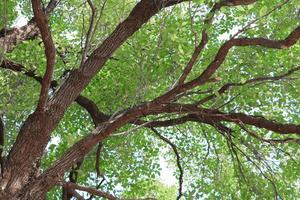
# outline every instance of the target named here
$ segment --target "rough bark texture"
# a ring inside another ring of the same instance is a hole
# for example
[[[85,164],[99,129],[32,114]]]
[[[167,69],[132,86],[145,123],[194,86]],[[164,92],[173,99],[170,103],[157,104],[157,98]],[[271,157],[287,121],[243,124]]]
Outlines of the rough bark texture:
[[[34,179],[35,171],[38,168],[39,162],[43,154],[44,149],[50,138],[51,133],[62,117],[68,107],[77,97],[99,70],[103,67],[105,63],[116,49],[155,14],[164,7],[173,5],[182,2],[178,0],[164,1],[150,0],[141,0],[135,7],[126,19],[116,27],[115,31],[99,46],[80,69],[72,71],[66,81],[62,84],[53,97],[47,104],[44,112],[35,112],[25,121],[16,140],[15,144],[9,154],[4,176],[0,183],[1,187],[9,194],[15,193],[25,186],[29,180]],[[26,189],[21,191],[18,195],[26,195],[21,199],[27,199],[36,198],[42,198],[43,194],[60,181],[60,177],[46,184],[39,184],[38,188],[33,188],[29,191]],[[88,140],[92,140],[90,144],[81,146],[82,151],[76,151],[70,152],[73,156],[80,159],[93,147],[95,139],[93,137]],[[71,166],[62,167],[65,169],[59,173],[52,172],[55,176],[60,175]],[[32,29],[36,30],[36,26],[32,25]]]
[[[225,113],[218,110],[200,108],[199,104],[185,104],[173,103],[176,96],[181,95],[191,89],[211,81],[213,75],[225,60],[230,49],[237,46],[258,46],[279,49],[290,47],[300,39],[300,27],[295,28],[284,40],[274,40],[262,38],[232,38],[221,46],[214,59],[203,72],[195,79],[185,83],[186,79],[208,39],[207,34],[203,33],[202,41],[196,49],[179,80],[179,84],[164,94],[151,101],[120,112],[114,116],[109,116],[101,112],[94,102],[80,95],[83,90],[116,50],[145,23],[154,15],[165,7],[172,6],[185,0],[141,0],[133,9],[127,18],[119,24],[109,37],[99,46],[79,68],[72,70],[64,82],[57,88],[57,82],[48,80],[49,84],[57,92],[43,105],[44,109],[38,110],[31,114],[24,123],[8,156],[5,165],[3,176],[0,180],[0,199],[45,199],[45,193],[56,185],[64,185],[65,189],[79,188],[100,194],[104,193],[69,183],[65,185],[62,181],[64,173],[75,164],[82,161],[87,153],[100,142],[126,123],[131,123],[151,128],[155,127],[175,125],[191,121],[209,124],[221,128],[226,129],[220,122],[228,122],[240,125],[249,125],[270,130],[282,134],[292,133],[300,135],[300,126],[293,124],[285,124],[266,119],[262,117],[252,116],[241,113]],[[91,116],[96,127],[93,132],[75,144],[59,159],[48,169],[41,174],[39,172],[40,161],[46,146],[50,139],[51,133],[57,125],[70,105],[74,100],[85,109]],[[10,50],[14,44],[35,36],[39,33],[34,21],[18,30],[13,30],[0,39],[6,52]],[[26,71],[22,65],[4,59],[0,67],[23,73],[27,76],[33,78],[42,84],[44,80],[32,71]],[[154,121],[147,123],[139,118],[144,116],[165,113],[174,113],[178,115],[185,115],[175,119],[163,121]],[[211,7],[213,12],[224,6],[247,5],[256,2],[253,0],[243,1],[231,0],[223,0]],[[223,93],[230,87],[238,84],[231,84],[220,89]],[[51,1],[49,5],[54,5],[58,1]],[[210,100],[215,96],[209,96],[204,100]],[[77,195],[73,190],[69,190],[70,194]],[[295,71],[277,77],[283,77]],[[253,81],[264,80],[261,78]]]

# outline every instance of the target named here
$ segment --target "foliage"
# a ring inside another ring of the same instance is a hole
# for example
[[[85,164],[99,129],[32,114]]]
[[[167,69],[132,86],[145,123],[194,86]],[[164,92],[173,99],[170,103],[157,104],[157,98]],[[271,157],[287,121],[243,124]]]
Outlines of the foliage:
[[[170,90],[177,81],[193,53],[195,42],[201,42],[201,30],[206,29],[210,39],[186,80],[190,81],[199,76],[213,60],[220,47],[238,31],[254,20],[259,19],[236,37],[256,38],[260,37],[278,40],[285,39],[299,24],[300,3],[295,0],[276,8],[283,1],[275,0],[262,0],[252,4],[233,7],[225,6],[215,13],[213,22],[208,25],[204,23],[215,1],[196,0],[164,9],[154,16],[121,46],[94,77],[81,94],[95,102],[101,111],[110,116],[152,100]],[[230,121],[221,123],[233,131],[229,139],[211,125],[195,122],[189,122],[174,126],[157,128],[159,133],[176,145],[184,171],[182,199],[270,199],[274,198],[283,199],[300,199],[299,141],[276,144],[263,142],[250,135],[247,130],[269,139],[285,139],[286,135],[252,126],[239,126]],[[246,84],[247,80],[259,77],[276,76],[286,73],[300,64],[300,45],[298,43],[289,48],[279,50],[258,46],[236,47],[231,49],[224,62],[213,77],[219,79],[191,90],[192,94],[184,96],[177,101],[183,104],[192,104],[213,93],[217,97],[204,103],[202,108],[217,109],[223,112],[233,112],[265,117],[267,119],[281,123],[300,124],[300,84],[298,71],[283,79]],[[77,184],[95,187],[104,179],[99,189],[123,198],[139,198],[154,197],[160,199],[176,199],[178,182],[169,187],[159,181],[161,171],[160,160],[162,156],[175,171],[174,177],[179,178],[179,172],[174,153],[169,145],[160,139],[151,129],[127,123],[103,141],[100,158],[96,157],[97,145],[85,158],[78,171]],[[14,142],[22,124],[35,109],[40,91],[40,83],[25,75],[25,71],[34,71],[39,77],[44,75],[46,63],[41,37],[17,44],[12,51],[5,54],[4,58],[22,64],[26,70],[21,73],[0,69],[0,111],[4,112],[5,131],[5,150],[6,156]],[[89,28],[91,13],[88,3],[76,0],[60,1],[49,18],[50,29],[55,42],[57,55],[53,78],[60,84],[65,81],[65,72],[79,67],[85,37]],[[76,103],[72,103],[53,132],[42,159],[42,170],[46,170],[73,145],[92,131],[95,126],[88,112]],[[94,0],[93,3],[98,12],[96,27],[90,43],[89,55],[109,36],[118,24],[128,16],[136,2],[131,0],[117,1]],[[2,1],[0,5],[6,21],[0,20],[0,27],[10,27],[15,25],[16,18],[21,16],[29,20],[32,16],[31,5],[26,1]],[[146,115],[143,120],[166,120],[180,117],[180,114]],[[61,188],[55,187],[48,194],[49,199],[61,199]],[[243,83],[223,93],[217,92],[226,83]],[[100,159],[100,176],[96,177],[95,160]],[[50,97],[55,94],[51,88],[49,92]],[[69,173],[65,173],[65,180],[69,180]],[[299,134],[288,135],[299,139]],[[199,94],[199,90],[210,92]],[[88,197],[88,193],[80,193]]]

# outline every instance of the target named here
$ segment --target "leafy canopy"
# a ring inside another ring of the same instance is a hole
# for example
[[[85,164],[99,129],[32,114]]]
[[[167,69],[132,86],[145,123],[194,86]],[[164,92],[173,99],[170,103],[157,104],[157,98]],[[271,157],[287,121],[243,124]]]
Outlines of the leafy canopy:
[[[214,59],[221,46],[232,37],[239,38],[267,38],[275,40],[284,40],[299,24],[300,5],[298,1],[262,0],[252,4],[236,6],[225,6],[214,12],[210,12],[216,1],[195,0],[164,9],[154,16],[121,46],[111,57],[81,94],[94,101],[103,113],[110,115],[150,101],[170,90],[178,80],[194,51],[195,43],[200,44],[202,30],[206,30],[209,39],[195,64],[186,81],[192,80],[200,75]],[[174,126],[160,127],[155,129],[160,135],[176,146],[183,171],[183,199],[270,199],[275,197],[281,199],[300,199],[299,141],[276,143],[262,141],[253,134],[270,139],[299,138],[299,135],[285,135],[257,127],[228,121],[221,123],[231,130],[230,137],[212,125],[192,121]],[[300,124],[300,91],[299,70],[277,80],[249,81],[258,77],[270,77],[279,76],[300,65],[300,43],[281,50],[258,46],[244,46],[231,48],[225,60],[213,76],[214,80],[186,92],[176,102],[183,104],[192,104],[210,95],[215,95],[212,99],[203,103],[201,108],[214,109],[227,113],[244,113],[248,115],[261,116],[279,123]],[[160,199],[175,199],[177,195],[178,182],[171,186],[164,185],[160,178],[162,157],[173,170],[178,181],[181,173],[172,146],[147,127],[126,124],[101,143],[100,157],[96,157],[97,147],[87,155],[77,171],[77,183],[95,188],[102,181],[100,189],[123,198],[152,197]],[[21,73],[0,69],[0,110],[3,111],[6,130],[5,153],[9,152],[23,122],[36,107],[40,90],[40,83],[26,75],[25,71],[32,71],[39,76],[44,75],[46,63],[43,44],[40,37],[17,44],[12,51],[4,54],[2,58],[22,64],[25,68]],[[77,0],[60,1],[49,17],[49,22],[57,53],[53,79],[63,83],[67,75],[66,71],[76,68],[80,65],[82,53],[92,14],[88,3]],[[69,108],[61,121],[54,131],[42,159],[42,169],[46,169],[70,147],[95,128],[88,111],[74,102]],[[108,37],[119,23],[127,17],[137,2],[131,0],[113,1],[94,0],[93,3],[97,10],[94,32],[90,41],[88,55]],[[18,18],[32,19],[33,15],[29,1],[13,1],[0,1],[3,17],[0,22],[0,27],[14,27]],[[139,119],[148,121],[167,120],[180,117],[182,113],[151,115]],[[61,199],[61,189],[57,186],[48,193],[49,199]],[[220,88],[228,83],[238,83],[225,92],[220,92]],[[100,160],[98,178],[96,173],[95,164],[96,159]],[[69,173],[65,173],[65,180],[69,180]],[[204,21],[209,18],[213,18],[209,24]],[[50,97],[54,91],[49,90]],[[234,34],[242,30],[238,35]]]

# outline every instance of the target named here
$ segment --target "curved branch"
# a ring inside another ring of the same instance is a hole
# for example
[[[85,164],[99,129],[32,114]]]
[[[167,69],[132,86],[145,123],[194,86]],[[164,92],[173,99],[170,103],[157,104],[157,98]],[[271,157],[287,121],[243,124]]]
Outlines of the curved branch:
[[[82,186],[79,185],[71,182],[69,182],[64,184],[63,183],[63,187],[74,190],[79,190],[84,191],[97,196],[105,198],[109,200],[117,200],[119,199],[110,194],[93,188]]]
[[[241,113],[221,113],[221,112],[218,114],[209,114],[210,117],[215,120],[233,122],[238,124],[242,123],[251,125],[259,128],[263,128],[269,130],[279,133],[284,134],[294,133],[300,135],[300,125],[290,124],[285,124],[266,119],[266,118],[258,116],[254,116],[248,115]]]
[[[172,113],[178,113],[180,114],[187,113],[191,114],[186,118],[192,117],[193,119],[196,115],[199,118],[204,121],[216,121],[214,122],[224,121],[233,122],[237,124],[242,123],[273,131],[282,134],[287,134],[291,133],[300,134],[300,125],[292,124],[288,124],[276,122],[272,120],[269,120],[263,117],[259,116],[255,116],[249,115],[242,113],[224,113],[217,110],[200,108],[192,104],[183,104],[172,103],[168,104],[164,104],[163,106],[156,108],[147,110],[147,115],[153,114]],[[179,121],[184,119],[175,119]],[[171,122],[173,123],[176,121],[174,120]],[[146,113],[143,114],[146,115]]]
[[[7,30],[3,28],[0,32],[0,45],[3,49],[4,52],[8,52],[12,51],[15,45],[27,40],[31,39],[39,35],[39,30],[36,23],[34,18],[33,18],[25,25],[19,28],[11,28]],[[60,0],[51,0],[48,4],[44,11],[46,16],[48,17],[58,4]]]
[[[3,114],[4,113],[0,112],[0,162],[1,176],[3,176],[4,170],[4,155],[3,157],[4,148],[5,134],[4,129],[5,131],[4,126],[5,128],[4,124],[3,119]]]
[[[217,91],[219,94],[223,94],[224,93],[228,90],[233,87],[246,85],[256,83],[275,81],[282,80],[282,79],[287,77],[300,70],[300,66],[298,66],[296,67],[291,69],[287,72],[283,74],[275,76],[269,76],[271,77],[265,76],[266,77],[261,77],[250,79],[242,83],[228,83],[224,85]],[[200,105],[217,97],[215,94],[212,94],[202,99],[194,105]]]
[[[236,0],[224,0],[219,2],[215,3],[213,7],[207,15],[205,20],[204,21],[204,27],[202,31],[202,38],[200,43],[195,49],[193,54],[185,68],[182,73],[179,79],[178,84],[179,86],[183,84],[194,65],[197,60],[198,57],[206,45],[208,41],[208,37],[207,30],[213,19],[215,13],[223,7],[226,6],[235,6],[252,4],[253,3],[257,1],[255,0],[242,0],[244,1]]]
[[[48,96],[48,91],[50,88],[52,76],[54,69],[56,51],[55,48],[51,33],[48,24],[48,20],[46,15],[43,10],[40,0],[32,0],[32,6],[34,14],[34,18],[39,29],[41,34],[42,40],[44,44],[45,48],[45,53],[47,61],[46,70],[42,82],[40,95],[37,107],[37,111],[44,111],[46,103]]]
[[[74,100],[89,113],[93,121],[93,122],[96,126],[101,123],[105,121],[110,117],[103,113],[102,113],[94,102],[86,97],[81,95],[80,95]],[[28,70],[22,65],[9,60],[3,60],[1,64],[0,63],[0,68],[7,69],[8,69],[15,72],[19,72],[27,76],[28,77],[32,78],[41,84],[42,84],[42,77],[37,75],[34,70]],[[51,82],[51,87],[54,91],[58,85],[58,82],[55,80],[52,81]]]
[[[295,44],[299,40],[300,36],[300,26],[299,26],[293,30],[288,36],[286,39],[282,40],[273,40],[262,38],[244,38],[232,39],[224,43],[219,50],[214,59],[206,69],[200,76],[186,84],[185,85],[184,87],[188,89],[192,88],[196,86],[201,85],[207,82],[220,66],[225,60],[228,53],[231,48],[237,46],[259,46],[269,48],[280,49],[284,49],[290,47]]]
[[[179,172],[179,179],[178,194],[176,199],[178,200],[182,197],[183,179],[183,173],[184,173],[183,169],[181,165],[181,158],[179,153],[175,144],[173,143],[167,138],[161,135],[155,128],[151,128],[151,129],[158,137],[169,145],[172,149],[176,157],[176,161]]]
[[[96,13],[96,9],[92,1],[91,0],[87,0],[89,6],[91,10],[92,14],[90,18],[90,23],[88,31],[86,35],[85,45],[84,46],[82,55],[81,62],[80,66],[82,66],[85,61],[86,61],[87,55],[89,48],[89,47],[93,33],[95,26],[94,28]]]
[[[23,125],[14,145],[10,152],[10,156],[8,160],[9,165],[7,169],[8,174],[4,181],[10,181],[6,186],[6,190],[11,190],[15,193],[19,189],[28,181],[31,171],[34,170],[35,164],[43,154],[45,147],[49,140],[51,133],[63,116],[66,110],[75,99],[79,96],[82,91],[96,74],[104,65],[113,53],[131,36],[154,15],[164,8],[170,6],[183,2],[185,0],[167,0],[163,1],[149,0],[141,0],[132,10],[128,17],[121,23],[116,28],[108,38],[98,47],[81,67],[72,71],[68,77],[59,88],[47,103],[45,113],[35,113],[28,118]],[[112,133],[117,128],[143,114],[143,110],[138,110],[142,107],[136,107],[123,116],[117,116],[111,121],[98,127],[92,135],[88,136],[77,143],[63,156],[61,160],[45,171],[41,177],[48,180],[46,184],[39,185],[40,189],[36,190],[40,179],[33,181],[30,190],[21,190],[19,194],[26,199],[31,197],[34,193],[35,199],[40,197],[61,179],[60,175],[70,168],[72,165],[81,159],[97,144]],[[34,145],[28,142],[34,134],[39,139],[33,140]],[[15,167],[15,163],[19,163],[22,162],[22,167]],[[18,187],[11,187],[17,182]],[[35,125],[40,123],[40,127]],[[21,169],[23,173],[18,173]],[[143,108],[146,109],[145,105]]]
[[[276,139],[266,139],[260,136],[254,132],[247,129],[243,124],[239,124],[240,127],[251,136],[263,142],[269,143],[272,144],[285,143],[294,142],[300,144],[300,138],[292,138]]]

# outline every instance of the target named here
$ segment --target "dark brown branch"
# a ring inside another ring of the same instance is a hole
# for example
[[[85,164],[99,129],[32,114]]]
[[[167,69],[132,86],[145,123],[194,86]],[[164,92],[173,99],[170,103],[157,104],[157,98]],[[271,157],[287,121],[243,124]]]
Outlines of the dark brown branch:
[[[29,177],[34,165],[42,156],[47,143],[48,143],[52,132],[63,116],[66,110],[75,99],[79,96],[82,91],[96,74],[104,65],[113,53],[131,36],[154,15],[164,8],[170,6],[183,2],[182,0],[158,1],[154,0],[141,0],[132,10],[128,17],[121,23],[116,28],[112,33],[91,55],[83,65],[78,69],[74,69],[47,103],[46,108],[47,113],[35,113],[29,116],[22,127],[9,154],[8,162],[7,175],[4,181],[8,180],[9,182],[6,186],[6,190],[15,192],[28,182]],[[33,193],[35,198],[39,198],[47,191],[55,185],[61,179],[61,175],[75,163],[83,158],[94,146],[107,137],[118,128],[127,123],[142,115],[144,111],[142,108],[147,109],[146,105],[142,107],[136,107],[124,113],[124,116],[117,116],[110,121],[98,127],[92,135],[85,138],[71,148],[66,153],[62,158],[40,176],[36,181],[32,181],[30,190],[23,190],[18,193],[22,198],[32,198]],[[18,163],[22,163],[22,166],[15,167]],[[41,179],[47,184],[40,184]],[[18,173],[21,169],[23,173]],[[34,135],[35,140],[31,139]],[[18,186],[14,187],[17,182]],[[38,186],[39,190],[35,190]],[[31,143],[25,141],[32,141]]]
[[[247,124],[258,127],[258,128],[262,128],[273,131],[278,133],[285,134],[293,133],[298,134],[300,135],[300,125],[279,123],[271,120],[268,120],[262,117],[248,115],[241,113],[230,113],[226,114],[224,113],[216,114],[210,115],[211,118],[215,120],[226,121],[237,123],[242,123]]]
[[[92,119],[94,124],[96,125],[105,121],[110,117],[106,115],[100,111],[95,103],[91,100],[86,97],[79,95],[75,100],[78,104],[84,108],[90,115]],[[7,69],[8,69],[15,72],[20,72],[28,77],[32,78],[39,82],[41,85],[42,81],[42,77],[37,75],[34,70],[28,70],[22,65],[9,60],[3,60],[1,64],[0,63],[0,68]],[[58,81],[53,80],[51,83],[51,87],[54,91],[58,85]]]
[[[204,48],[208,40],[208,36],[206,32],[206,30],[205,30],[203,31],[202,32],[202,38],[200,44],[197,46],[196,47],[192,56],[185,68],[179,79],[178,84],[179,85],[185,84],[184,83],[184,82],[188,75],[192,69],[192,68],[197,60],[198,57],[201,52]]]
[[[287,77],[300,70],[300,66],[298,66],[296,67],[291,69],[286,73],[280,75],[268,77],[269,76],[263,77],[261,77],[250,79],[242,83],[228,83],[222,86],[218,91],[219,94],[223,94],[224,93],[228,90],[233,87],[240,86],[261,82],[265,82],[282,80],[282,79]],[[200,105],[217,97],[214,93],[213,95],[210,95],[200,100],[200,101],[196,103],[196,105]]]
[[[259,46],[269,48],[280,49],[284,49],[290,47],[296,43],[299,40],[300,36],[300,26],[299,26],[293,30],[286,39],[282,40],[273,40],[262,38],[244,38],[232,39],[224,43],[219,50],[214,59],[206,69],[200,76],[195,79],[184,85],[184,87],[188,88],[192,88],[196,86],[201,85],[207,82],[225,60],[228,53],[231,48],[237,46],[241,47],[242,46]]]
[[[175,144],[170,141],[170,140],[159,133],[155,128],[151,128],[151,129],[158,137],[169,145],[172,149],[176,157],[176,161],[179,172],[179,179],[178,194],[176,199],[179,200],[182,196],[183,178],[183,173],[184,173],[183,169],[181,165],[181,158],[179,153]]]
[[[276,139],[266,139],[260,136],[254,132],[246,128],[247,127],[242,124],[239,124],[240,127],[251,136],[259,140],[260,141],[272,144],[285,143],[294,142],[300,144],[300,138],[292,138]]]
[[[90,44],[93,32],[94,32],[94,28],[96,13],[96,9],[92,1],[91,0],[87,0],[87,1],[92,13],[90,19],[90,23],[88,31],[86,35],[86,39],[85,44],[83,50],[81,63],[80,65],[82,66],[86,59]]]
[[[48,92],[50,88],[52,76],[54,69],[56,51],[50,30],[48,26],[48,20],[46,15],[43,10],[40,0],[32,0],[32,6],[34,14],[34,18],[40,31],[43,43],[44,43],[45,49],[45,53],[47,61],[46,70],[42,82],[40,95],[37,107],[37,111],[44,111],[48,96]]]
[[[205,20],[204,21],[204,27],[202,31],[202,38],[200,44],[197,46],[196,47],[192,56],[185,68],[179,79],[178,84],[178,85],[182,85],[190,72],[196,61],[199,55],[204,48],[208,41],[208,37],[207,32],[208,27],[211,23],[213,19],[214,14],[224,6],[232,6],[247,5],[256,2],[256,0],[241,1],[237,0],[222,0],[224,1],[217,2],[210,11],[207,15]]]
[[[13,50],[14,46],[24,41],[34,38],[39,35],[39,30],[37,26],[34,18],[33,18],[25,25],[19,28],[11,28],[7,30],[4,30],[4,29],[0,31],[0,45],[3,49],[4,52],[9,52]],[[54,8],[58,5],[58,0],[51,0],[45,9],[45,13],[48,18],[52,11],[53,13]]]
[[[163,106],[148,111],[147,114],[177,113],[181,114],[186,113],[191,113],[183,118],[174,119],[172,120],[168,120],[164,122],[160,122],[156,121],[155,123],[162,126],[163,125],[179,123],[184,123],[182,122],[188,121],[196,117],[198,117],[202,122],[209,121],[213,121],[217,122],[221,121],[225,121],[237,123],[237,124],[242,123],[273,131],[278,133],[285,134],[293,133],[300,134],[300,125],[291,124],[287,124],[281,123],[266,119],[264,117],[247,115],[242,113],[224,113],[217,110],[199,108],[194,105],[190,104],[179,104],[174,103],[170,104],[166,104]],[[151,125],[151,123],[148,124]]]
[[[92,188],[78,185],[74,183],[68,182],[63,185],[63,187],[70,188],[70,189],[84,191],[97,196],[105,198],[109,200],[118,200],[118,198],[108,193]]]
[[[3,176],[4,170],[4,155],[3,157],[4,149],[5,133],[3,117],[3,113],[1,111],[0,113],[0,162],[1,176]]]
[[[102,175],[100,171],[100,155],[101,151],[103,148],[103,143],[101,142],[99,142],[96,152],[95,163],[95,164],[96,173],[97,177],[103,176]]]

